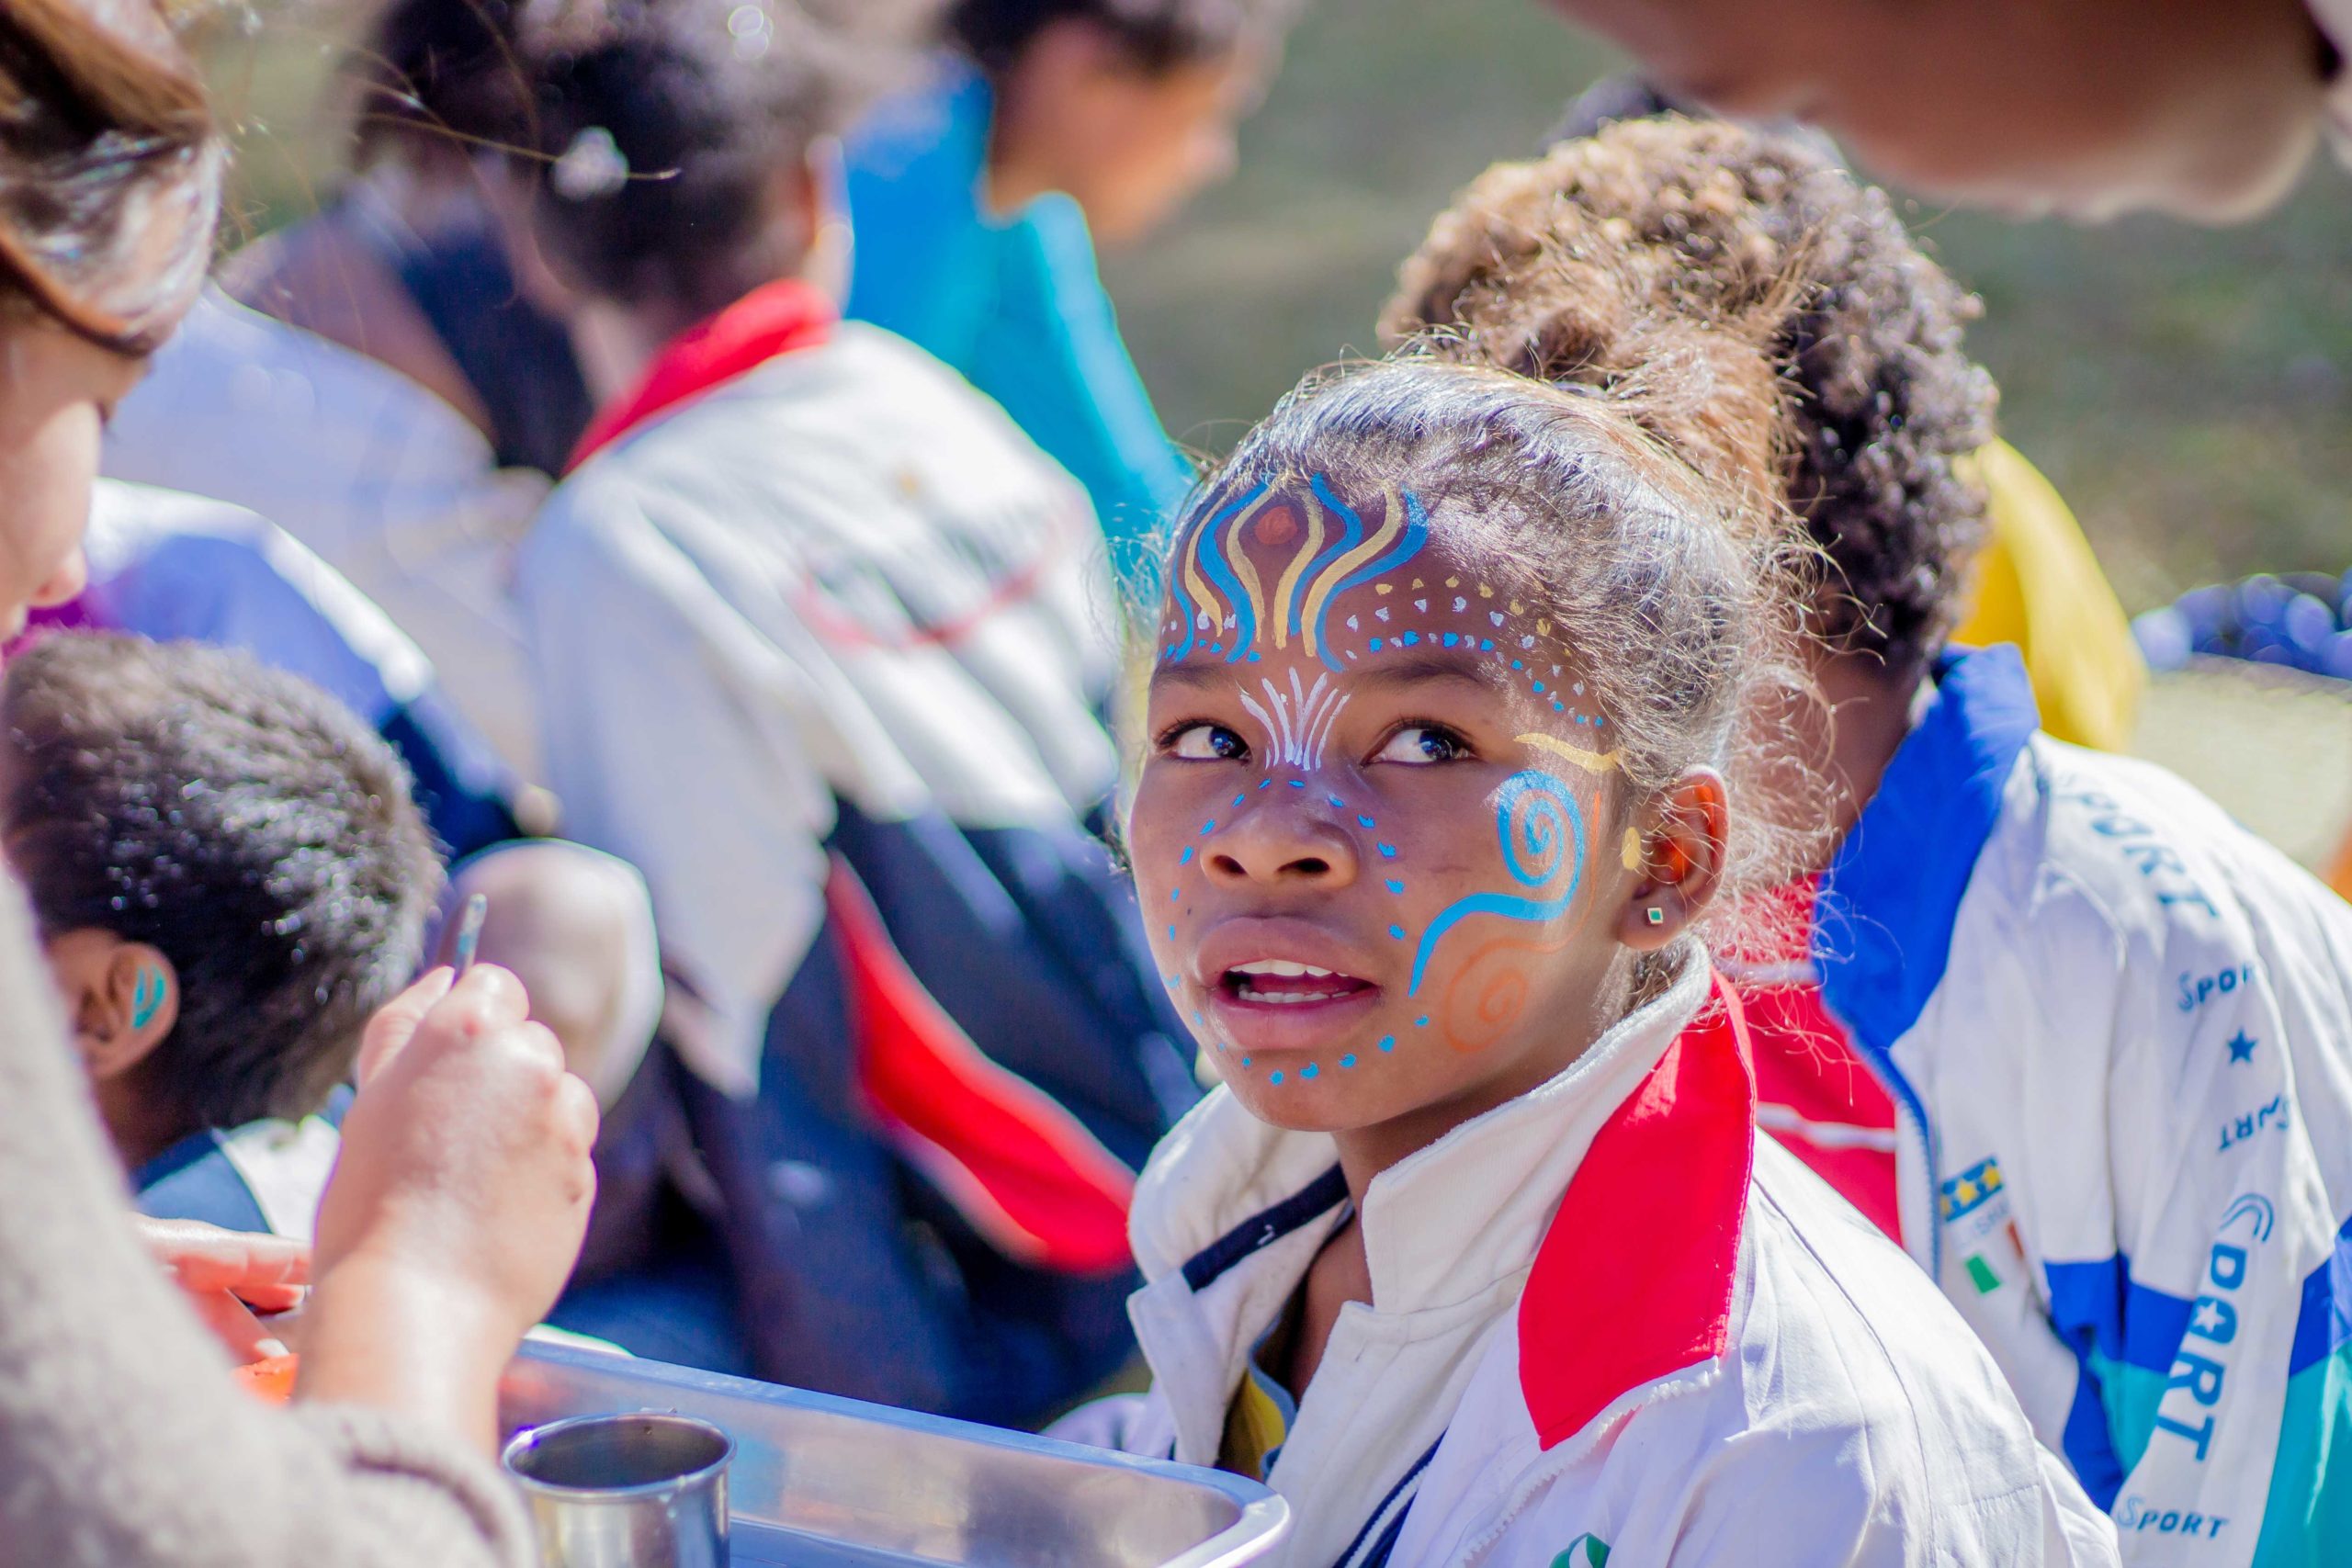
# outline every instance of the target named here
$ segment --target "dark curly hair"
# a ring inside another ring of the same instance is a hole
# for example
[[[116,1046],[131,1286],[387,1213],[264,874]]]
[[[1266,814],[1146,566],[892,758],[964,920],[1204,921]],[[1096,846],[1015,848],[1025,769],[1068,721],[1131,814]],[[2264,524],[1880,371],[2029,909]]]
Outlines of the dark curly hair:
[[[964,51],[991,78],[1009,71],[1045,28],[1066,19],[1089,21],[1114,37],[1140,69],[1154,73],[1223,56],[1256,38],[1279,34],[1295,16],[1299,0],[956,0],[947,17],[948,31]]]
[[[1617,345],[1640,346],[1634,319],[1664,311],[1703,325],[1772,308],[1781,313],[1775,356],[1788,389],[1786,495],[1830,560],[1815,597],[1815,629],[1837,650],[1877,656],[1896,671],[1916,669],[1938,653],[1956,621],[1967,570],[1984,536],[1984,499],[1963,459],[1992,439],[1996,388],[1962,350],[1962,326],[1978,307],[1907,235],[1883,192],[1856,182],[1816,141],[1668,116],[1620,121],[1532,161],[1495,165],[1465,190],[1401,268],[1399,288],[1383,313],[1382,331],[1443,356],[1566,384],[1608,386],[1645,369]],[[1647,299],[1629,301],[1616,282],[1629,260],[1648,276]]]
[[[157,948],[176,970],[182,1003],[172,1032],[139,1066],[147,1094],[194,1127],[229,1128],[266,1117],[313,1112],[351,1068],[367,1019],[408,982],[421,959],[423,925],[441,886],[441,869],[401,761],[369,727],[321,689],[236,651],[119,636],[54,633],[9,660],[0,686],[0,824],[44,941],[92,927]]]

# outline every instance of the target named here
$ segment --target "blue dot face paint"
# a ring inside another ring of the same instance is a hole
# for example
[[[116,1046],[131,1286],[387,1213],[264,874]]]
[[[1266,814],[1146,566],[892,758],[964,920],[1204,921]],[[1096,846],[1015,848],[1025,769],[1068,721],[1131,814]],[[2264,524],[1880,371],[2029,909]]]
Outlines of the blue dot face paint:
[[[1566,748],[1587,758],[1501,752],[1498,734],[1525,739],[1538,720],[1559,735],[1592,736],[1592,715],[1570,697],[1569,647],[1535,609],[1455,561],[1419,502],[1405,491],[1341,496],[1313,475],[1234,484],[1193,514],[1163,577],[1169,585],[1149,726],[1157,742],[1138,784],[1128,840],[1147,897],[1166,890],[1171,913],[1160,962],[1204,1049],[1241,1063],[1270,1062],[1234,1085],[1263,1114],[1283,1095],[1329,1126],[1340,1095],[1481,1049],[1463,1021],[1506,1018],[1521,1006],[1482,964],[1519,979],[1589,890],[1588,839],[1613,832],[1587,778],[1602,754],[1597,738]],[[1271,912],[1248,901],[1277,885],[1267,856],[1290,878],[1330,877],[1329,891]],[[1194,874],[1196,840],[1220,832],[1220,873],[1214,880]],[[1250,947],[1252,921],[1274,933]],[[1296,794],[1266,795],[1277,778]]]

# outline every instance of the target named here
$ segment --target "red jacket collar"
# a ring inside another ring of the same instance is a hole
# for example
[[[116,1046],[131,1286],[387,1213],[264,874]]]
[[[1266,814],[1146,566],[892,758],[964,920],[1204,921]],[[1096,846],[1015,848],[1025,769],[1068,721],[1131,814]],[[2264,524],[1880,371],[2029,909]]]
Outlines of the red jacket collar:
[[[825,342],[838,315],[836,305],[820,288],[800,279],[789,278],[761,286],[704,322],[677,336],[660,352],[633,389],[601,410],[581,439],[567,465],[567,473],[640,426],[783,354]]]
[[[1648,1382],[1721,1355],[1728,1345],[1730,1314],[1754,1153],[1755,1093],[1746,1026],[1731,989],[1718,977],[1713,987],[1722,1027],[1687,1029],[1594,1138],[1538,1251],[1518,1312],[1521,1390],[1541,1444],[1547,1450],[1582,1429],[1622,1394]]]

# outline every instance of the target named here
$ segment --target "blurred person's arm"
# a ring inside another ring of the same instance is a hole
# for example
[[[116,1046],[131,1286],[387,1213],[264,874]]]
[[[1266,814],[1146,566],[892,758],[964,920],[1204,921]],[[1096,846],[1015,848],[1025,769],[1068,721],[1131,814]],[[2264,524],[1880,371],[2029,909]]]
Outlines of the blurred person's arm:
[[[183,1568],[198,1563],[301,1568],[322,1563],[519,1568],[533,1558],[527,1522],[486,1454],[441,1427],[357,1405],[266,1408],[235,1387],[223,1355],[127,1219],[124,1186],[93,1115],[16,888],[0,886],[0,1556],[49,1568]]]
[[[1167,435],[1125,344],[1111,300],[1101,281],[1084,219],[1073,199],[1051,194],[1032,203],[1003,236],[998,298],[977,343],[967,374],[978,388],[999,402],[1018,426],[1085,487],[1118,567],[1130,567],[1129,556],[1150,544],[1181,503],[1193,478],[1190,465]]]

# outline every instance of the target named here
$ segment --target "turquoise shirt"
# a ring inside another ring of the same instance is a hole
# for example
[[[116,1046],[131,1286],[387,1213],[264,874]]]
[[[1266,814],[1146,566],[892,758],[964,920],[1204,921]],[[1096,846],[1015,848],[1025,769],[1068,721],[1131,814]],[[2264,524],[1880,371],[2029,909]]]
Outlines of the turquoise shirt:
[[[846,181],[857,254],[847,313],[904,336],[954,367],[992,400],[1087,489],[1117,566],[1135,568],[1191,484],[1191,466],[1167,436],[1124,344],[1082,214],[1074,200],[1057,194],[1041,197],[1007,220],[990,216],[980,200],[993,97],[989,84],[962,61],[944,57],[924,88],[879,106],[850,141]]]

